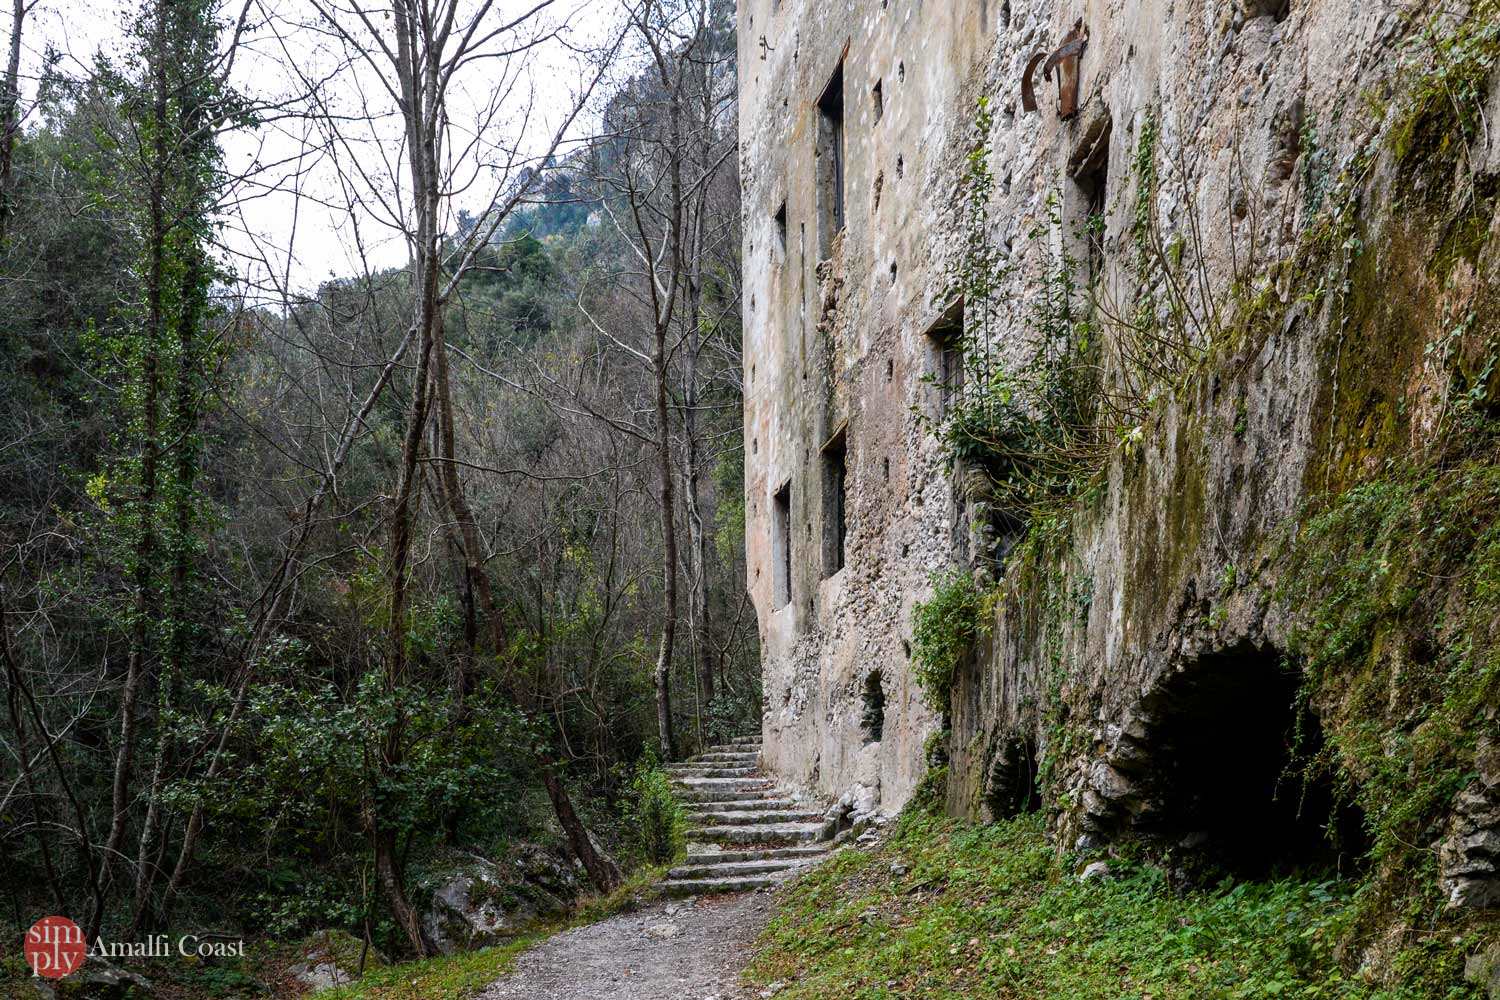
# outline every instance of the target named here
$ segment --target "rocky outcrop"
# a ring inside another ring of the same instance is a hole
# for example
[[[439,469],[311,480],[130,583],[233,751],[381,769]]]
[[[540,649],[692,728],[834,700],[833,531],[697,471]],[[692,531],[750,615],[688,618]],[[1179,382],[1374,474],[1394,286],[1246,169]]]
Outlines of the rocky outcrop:
[[[362,970],[386,965],[384,957],[377,949],[365,947],[362,942],[346,932],[329,930],[310,935],[299,948],[297,960],[286,969],[286,976],[297,986],[311,992],[351,983],[360,977]]]
[[[531,843],[515,846],[505,860],[497,862],[470,853],[456,853],[448,859],[449,873],[438,878],[432,892],[431,901],[423,916],[423,928],[441,953],[448,954],[490,946],[514,934],[539,919],[559,916],[571,910],[583,888],[576,866],[552,852]]]
[[[1491,736],[1480,741],[1477,775],[1458,797],[1449,832],[1439,850],[1442,885],[1450,906],[1457,908],[1487,909],[1500,907],[1500,743]],[[1500,976],[1500,960],[1496,960],[1496,973]]]

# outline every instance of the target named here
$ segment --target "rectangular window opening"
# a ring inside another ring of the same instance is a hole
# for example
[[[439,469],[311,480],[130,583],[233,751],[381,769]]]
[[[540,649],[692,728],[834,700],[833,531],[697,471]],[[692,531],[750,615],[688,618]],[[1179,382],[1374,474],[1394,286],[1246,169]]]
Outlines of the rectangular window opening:
[[[937,419],[945,419],[961,397],[965,378],[964,349],[965,312],[964,301],[961,297],[948,307],[927,332],[934,356],[933,377],[937,387],[938,403]]]
[[[845,223],[844,189],[845,178],[844,95],[843,85],[844,67],[841,61],[818,101],[817,174],[818,180],[821,256],[825,259],[830,255],[834,237],[843,230]]]
[[[777,259],[782,262],[785,258],[787,247],[787,203],[783,200],[774,217]]]
[[[1083,135],[1070,158],[1069,171],[1073,184],[1072,201],[1074,205],[1068,213],[1068,222],[1074,233],[1064,235],[1078,242],[1081,252],[1074,255],[1088,262],[1090,278],[1099,276],[1104,257],[1105,217],[1108,203],[1109,181],[1108,173],[1112,126],[1110,116],[1103,115],[1087,124]]]
[[[841,429],[823,449],[823,483],[824,529],[823,535],[824,577],[830,577],[845,567],[846,558],[847,524],[847,432]]]
[[[791,602],[791,483],[787,482],[774,494],[772,508],[773,558],[774,562],[773,585],[773,607],[778,610]]]

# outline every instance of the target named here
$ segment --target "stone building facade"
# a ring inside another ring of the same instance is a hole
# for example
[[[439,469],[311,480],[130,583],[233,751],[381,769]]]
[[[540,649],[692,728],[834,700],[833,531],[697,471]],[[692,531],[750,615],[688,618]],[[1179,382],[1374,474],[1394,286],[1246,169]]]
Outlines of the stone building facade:
[[[1428,3],[1379,0],[742,0],[739,18],[743,203],[748,572],[763,648],[765,765],[783,780],[862,812],[899,810],[925,773],[933,734],[950,760],[949,809],[978,818],[1001,814],[1047,771],[1051,827],[1064,844],[1089,843],[1129,828],[1194,844],[1212,819],[1233,827],[1232,802],[1204,788],[1264,784],[1285,720],[1297,686],[1285,678],[1298,609],[1279,599],[1289,566],[1279,541],[1309,498],[1341,489],[1436,436],[1452,379],[1424,365],[1444,311],[1485,285],[1494,250],[1476,251],[1467,291],[1441,286],[1384,250],[1414,220],[1390,210],[1413,180],[1381,101],[1399,107]],[[1143,228],[1164,265],[1150,282],[1183,281],[1176,322],[1201,340],[1195,370],[1146,398],[1066,523],[1064,545],[1044,576],[1007,567],[988,496],[945,458],[937,430],[951,401],[957,333],[977,312],[954,292],[971,226],[963,187],[977,149],[993,175],[981,226],[1000,259],[985,330],[999,363],[1020,364],[1039,349],[1038,315],[1048,261],[1071,260],[1113,323],[1098,321],[1096,337],[1116,337],[1139,286]],[[1003,594],[941,713],[923,704],[910,661],[913,607],[929,595],[934,572],[957,567]],[[1340,197],[1357,206],[1359,245],[1388,288],[1419,297],[1426,308],[1392,338],[1374,310],[1350,310],[1350,290],[1312,293],[1295,285],[1315,232]],[[1500,902],[1495,853],[1462,847],[1500,836],[1500,775],[1486,737],[1444,860],[1445,887],[1456,900]],[[1078,113],[1059,107],[1059,74],[1034,73],[1038,111],[1022,108],[1022,79],[1033,60],[1077,38]],[[1500,128],[1466,151],[1477,177],[1500,176]],[[1437,237],[1416,231],[1415,257],[1437,254]],[[1229,332],[1234,309],[1256,320]]]

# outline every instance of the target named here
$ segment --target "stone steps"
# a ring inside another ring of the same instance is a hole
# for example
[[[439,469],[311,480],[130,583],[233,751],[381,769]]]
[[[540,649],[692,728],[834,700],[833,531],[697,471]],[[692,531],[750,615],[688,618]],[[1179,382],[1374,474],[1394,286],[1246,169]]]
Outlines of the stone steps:
[[[712,850],[702,849],[695,851],[690,847],[685,863],[691,866],[705,865],[713,863],[730,864],[761,860],[807,860],[821,858],[827,851],[822,845],[806,845],[793,847],[735,850]],[[696,845],[703,849],[713,845]]]
[[[701,827],[722,826],[737,826],[810,823],[822,821],[822,814],[816,811],[791,809],[776,809],[759,811],[745,810],[722,812],[690,812],[687,817],[689,821]]]
[[[733,862],[711,863],[687,865],[672,869],[669,875],[675,879],[698,879],[719,877],[730,878],[765,875],[783,872],[822,857],[822,852],[801,857]]]
[[[692,812],[705,813],[761,812],[795,809],[797,804],[792,800],[787,798],[773,798],[755,799],[737,798],[689,799],[684,795],[687,800],[684,804],[690,806]]]
[[[830,830],[820,811],[807,808],[774,788],[759,772],[761,743],[758,737],[741,737],[721,746],[711,747],[694,759],[667,765],[675,792],[686,808],[690,828],[687,862],[671,871],[663,883],[663,892],[672,897],[746,891],[767,887],[826,856]]]
[[[737,753],[723,752],[721,753],[706,753],[694,758],[694,761],[706,764],[740,766],[757,766],[759,762],[759,753]]]
[[[668,764],[665,769],[669,776],[676,778],[747,778],[758,775],[758,769],[753,766],[724,766],[685,764]]]
[[[819,821],[740,826],[734,825],[718,825],[699,828],[688,833],[690,842],[697,839],[724,844],[743,845],[757,844],[776,845],[803,843],[825,839],[825,825]]]

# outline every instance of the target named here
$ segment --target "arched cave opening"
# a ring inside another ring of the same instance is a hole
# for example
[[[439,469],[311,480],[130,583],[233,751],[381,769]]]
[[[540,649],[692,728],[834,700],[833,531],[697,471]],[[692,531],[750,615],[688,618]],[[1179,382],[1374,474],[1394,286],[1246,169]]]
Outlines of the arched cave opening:
[[[1362,814],[1325,763],[1323,732],[1317,715],[1298,701],[1299,671],[1288,667],[1279,651],[1244,643],[1202,658],[1168,680],[1148,701],[1149,717],[1146,777],[1149,805],[1139,818],[1140,831],[1190,851],[1193,857],[1241,878],[1264,878],[1300,872],[1358,869],[1369,850]]]
[[[1003,742],[992,760],[984,794],[991,815],[996,821],[1039,810],[1042,805],[1038,757],[1035,740],[1013,734]]]

